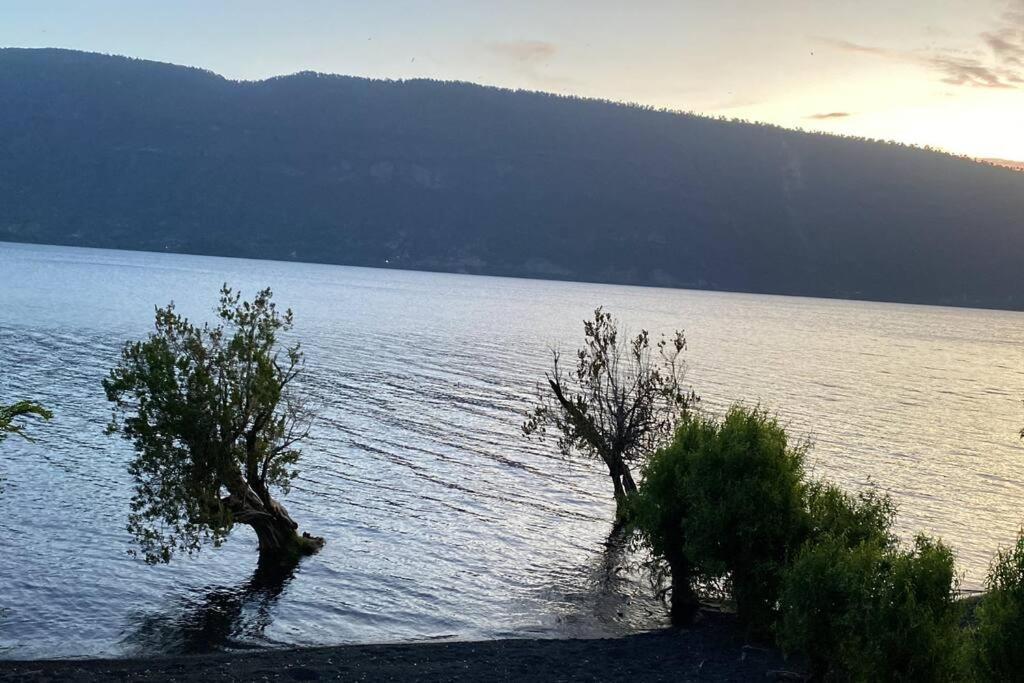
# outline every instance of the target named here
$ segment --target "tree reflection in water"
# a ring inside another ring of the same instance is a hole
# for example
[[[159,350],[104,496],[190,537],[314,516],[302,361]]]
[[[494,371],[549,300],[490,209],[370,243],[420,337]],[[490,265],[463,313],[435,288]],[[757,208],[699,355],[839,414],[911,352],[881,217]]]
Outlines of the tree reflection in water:
[[[561,594],[549,587],[544,595],[558,606],[558,633],[571,637],[604,637],[622,635],[652,628],[669,626],[666,605],[651,584],[651,577],[644,563],[645,555],[633,552],[630,532],[614,526],[605,542],[602,552],[594,554],[589,562],[580,567],[573,586]]]
[[[199,654],[231,648],[251,647],[254,641],[260,640],[273,619],[272,611],[279,598],[294,576],[298,562],[285,564],[260,561],[250,579],[241,585],[215,587],[206,591],[198,598],[183,598],[176,607],[165,612],[145,616],[136,630],[122,642],[128,649],[139,654]]]

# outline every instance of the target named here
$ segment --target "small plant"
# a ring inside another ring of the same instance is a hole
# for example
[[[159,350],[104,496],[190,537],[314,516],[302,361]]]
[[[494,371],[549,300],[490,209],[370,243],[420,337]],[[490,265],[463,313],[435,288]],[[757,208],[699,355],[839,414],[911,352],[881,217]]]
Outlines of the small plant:
[[[20,401],[10,405],[0,405],[0,442],[4,441],[9,435],[19,436],[27,441],[32,441],[31,437],[25,432],[23,426],[16,422],[25,417],[34,417],[46,420],[52,419],[52,412],[37,403],[29,401]],[[4,490],[4,477],[0,473],[0,493]]]
[[[1019,678],[1024,672],[1024,649],[1021,645],[1024,640],[1024,530],[1018,535],[1015,546],[998,553],[990,568],[986,583],[987,591],[976,610],[977,628],[975,634],[975,657],[979,675],[988,680],[1010,680]]]

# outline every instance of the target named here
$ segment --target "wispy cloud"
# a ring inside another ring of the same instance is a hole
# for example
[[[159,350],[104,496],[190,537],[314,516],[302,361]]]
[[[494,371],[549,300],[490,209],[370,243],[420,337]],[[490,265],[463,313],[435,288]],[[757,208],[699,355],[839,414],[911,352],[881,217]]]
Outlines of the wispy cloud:
[[[1024,39],[1023,32],[1010,29],[1004,29],[997,32],[987,32],[982,34],[982,38],[994,54],[1007,64],[1017,66],[1024,66]]]
[[[881,56],[894,56],[898,54],[897,52],[883,48],[867,46],[846,40],[823,37],[818,37],[817,40],[822,43],[844,51],[876,55]]]
[[[836,111],[838,112],[817,113],[806,116],[805,118],[813,120],[826,120],[846,118],[852,116],[852,113],[848,112]]]
[[[584,82],[558,73],[553,73],[550,68],[552,63],[561,51],[558,44],[540,40],[513,40],[484,43],[481,48],[485,53],[498,60],[502,67],[515,73],[533,87],[539,87],[556,91],[579,91],[587,86]]]
[[[547,41],[525,40],[518,41],[496,42],[488,44],[488,49],[493,53],[524,63],[535,63],[547,60],[554,56],[558,50],[556,45]]]
[[[988,88],[1012,88],[1019,78],[1017,74],[1007,69],[987,66],[979,60],[946,54],[927,57],[920,61],[930,67],[941,75],[940,81],[950,85]]]
[[[994,26],[978,36],[982,49],[972,52],[948,48],[935,48],[919,50],[900,50],[861,44],[846,40],[819,37],[820,42],[843,51],[874,56],[899,62],[917,64],[935,73],[941,82],[949,85],[993,89],[1019,88],[1024,86],[1024,0],[1011,0],[1005,7]]]

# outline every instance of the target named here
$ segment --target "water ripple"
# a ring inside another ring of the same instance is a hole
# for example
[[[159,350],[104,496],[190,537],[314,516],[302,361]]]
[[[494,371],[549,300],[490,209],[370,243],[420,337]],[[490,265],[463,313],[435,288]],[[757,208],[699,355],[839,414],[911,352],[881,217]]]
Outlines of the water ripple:
[[[0,466],[7,481],[0,502],[0,657],[114,655],[260,646],[449,638],[601,636],[664,625],[667,616],[629,552],[610,534],[611,488],[599,468],[560,459],[551,443],[524,442],[519,427],[549,360],[549,347],[575,348],[584,316],[603,304],[633,330],[687,329],[691,380],[713,412],[739,400],[770,405],[795,434],[814,440],[813,472],[854,488],[872,481],[899,499],[903,534],[923,527],[955,545],[967,588],[978,588],[994,548],[1011,540],[1021,520],[1018,429],[1024,422],[1024,315],[1013,313],[476,277],[197,257],[0,244],[0,401],[32,395],[57,412],[34,445],[8,440]],[[148,333],[154,306],[172,300],[193,319],[206,317],[223,280],[251,292],[270,284],[281,302],[293,308],[309,364],[304,386],[321,410],[287,506],[304,527],[329,539],[324,551],[283,576],[257,566],[254,535],[240,528],[224,547],[157,568],[128,558],[129,443],[101,434],[109,413],[100,384],[125,341]]]

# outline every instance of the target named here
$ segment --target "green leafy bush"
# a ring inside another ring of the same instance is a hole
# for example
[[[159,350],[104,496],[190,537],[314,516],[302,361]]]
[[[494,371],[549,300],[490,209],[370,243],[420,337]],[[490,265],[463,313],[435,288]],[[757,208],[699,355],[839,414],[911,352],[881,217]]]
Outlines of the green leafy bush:
[[[693,567],[686,555],[685,532],[684,525],[689,504],[686,493],[688,487],[689,469],[693,453],[700,451],[709,442],[715,438],[717,423],[701,417],[692,416],[680,425],[671,444],[657,451],[646,464],[643,471],[643,482],[637,493],[630,497],[627,516],[637,534],[640,544],[648,547],[656,561],[663,561],[668,570],[656,572],[661,579],[666,572],[671,578],[671,615],[674,623],[684,623],[692,617],[698,605],[693,585]]]
[[[986,584],[987,591],[976,610],[977,628],[975,635],[976,661],[980,676],[989,680],[1015,680],[1024,675],[1024,575],[1024,531],[1018,537],[1014,547],[998,553],[990,568]]]
[[[920,535],[909,548],[902,547],[893,531],[896,508],[890,497],[871,490],[852,495],[829,483],[805,481],[805,446],[791,443],[782,427],[765,410],[733,407],[722,420],[693,415],[679,427],[671,444],[657,451],[645,467],[643,484],[630,503],[630,518],[641,540],[671,571],[673,586],[673,616],[686,615],[695,603],[694,588],[720,584],[730,592],[741,620],[754,632],[765,636],[772,631],[787,650],[805,655],[817,676],[838,680],[953,680],[965,672],[952,551],[941,543]],[[1018,568],[1024,576],[1024,546]]]
[[[686,553],[701,579],[708,581],[724,581],[732,596],[740,619],[755,631],[768,632],[774,620],[782,574],[806,536],[808,529],[808,518],[804,503],[807,486],[804,480],[805,446],[791,444],[783,428],[765,410],[733,407],[719,425],[708,424],[690,439],[684,438],[681,446],[689,453],[685,494],[688,505],[684,528]]]
[[[766,631],[773,620],[781,572],[808,532],[803,469],[804,447],[791,445],[783,429],[765,410],[733,407],[721,422],[705,416],[691,416],[678,428],[672,443],[652,456],[645,469],[643,486],[631,503],[631,520],[655,557],[667,562],[673,578],[673,616],[684,615],[693,604],[693,583],[723,585],[730,591],[741,619],[756,630]]]
[[[786,574],[781,596],[781,616],[778,628],[779,641],[787,650],[805,653],[815,676],[832,680],[869,681],[937,681],[960,680],[964,674],[959,623],[960,609],[954,597],[957,585],[952,551],[940,542],[919,534],[910,550],[901,548],[886,534],[872,533],[852,544],[853,536],[827,533],[804,547]],[[855,505],[847,512],[863,521],[877,515],[883,508],[871,510],[872,500],[865,505]],[[845,526],[847,531],[865,528],[857,524]]]

